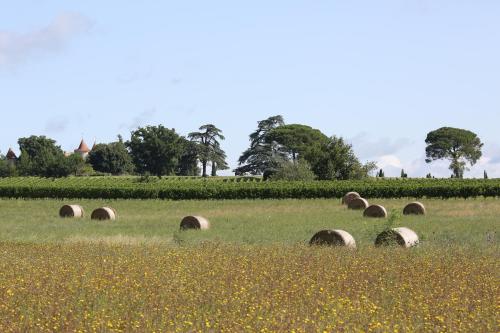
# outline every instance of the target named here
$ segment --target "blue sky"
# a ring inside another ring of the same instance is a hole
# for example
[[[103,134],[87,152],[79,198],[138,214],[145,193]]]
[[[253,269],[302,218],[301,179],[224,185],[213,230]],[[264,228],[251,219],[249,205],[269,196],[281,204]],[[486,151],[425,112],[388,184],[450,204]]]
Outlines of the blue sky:
[[[449,176],[446,162],[425,163],[425,137],[428,132],[443,126],[466,128],[478,134],[484,143],[483,158],[465,175],[480,177],[486,168],[490,177],[500,177],[500,2],[492,0],[320,1],[98,1],[0,0],[0,107],[3,125],[0,134],[0,152],[5,153],[9,147],[17,148],[17,138],[33,134],[53,137],[64,150],[74,150],[82,137],[89,143],[113,141],[121,133],[126,140],[137,126],[162,124],[184,135],[207,123],[212,123],[223,130],[227,140],[223,144],[233,168],[240,153],[248,147],[248,135],[255,129],[257,121],[279,113],[288,123],[303,123],[319,129],[328,135],[342,136],[349,141],[362,161],[375,160],[388,176],[399,174],[402,167],[411,176],[423,176],[429,172],[437,176]]]

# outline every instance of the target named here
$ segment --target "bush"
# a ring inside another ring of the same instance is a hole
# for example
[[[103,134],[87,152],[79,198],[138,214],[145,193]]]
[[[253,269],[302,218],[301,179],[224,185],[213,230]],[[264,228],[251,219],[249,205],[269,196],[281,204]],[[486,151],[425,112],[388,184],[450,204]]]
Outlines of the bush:
[[[276,180],[299,181],[310,181],[315,179],[315,175],[310,166],[305,160],[299,160],[295,163],[290,161],[282,162],[276,172],[271,176],[271,180]]]

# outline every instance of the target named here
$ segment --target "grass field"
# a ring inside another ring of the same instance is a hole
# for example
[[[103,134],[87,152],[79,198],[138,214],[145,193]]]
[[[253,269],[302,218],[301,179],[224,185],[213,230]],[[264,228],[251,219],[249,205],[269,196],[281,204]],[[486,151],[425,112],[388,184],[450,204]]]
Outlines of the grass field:
[[[359,212],[347,211],[338,200],[252,200],[231,201],[79,200],[86,210],[87,217],[78,220],[58,218],[58,210],[64,202],[57,200],[0,200],[0,332],[36,331],[79,331],[202,332],[279,331],[314,332],[319,331],[372,332],[497,332],[500,324],[500,258],[498,234],[500,227],[500,199],[483,199],[422,200],[429,213],[424,217],[398,217],[396,224],[414,229],[421,237],[421,246],[411,249],[385,248],[377,249],[372,246],[375,235],[386,227],[387,220],[364,219]],[[356,239],[358,250],[310,247],[306,245],[313,233],[324,228],[339,228],[350,232]],[[197,213],[210,219],[213,227],[207,231],[179,231],[180,218]],[[88,217],[92,209],[106,204],[117,209],[119,218],[113,222],[93,222]],[[401,211],[407,200],[373,200],[369,202],[383,204],[390,211]]]
[[[30,242],[41,243],[52,242],[105,241],[109,243],[152,243],[192,245],[206,241],[242,244],[291,244],[306,243],[315,232],[323,228],[339,228],[350,232],[358,242],[358,246],[371,246],[375,236],[386,224],[386,220],[363,218],[360,212],[347,210],[338,199],[284,200],[184,201],[141,200],[118,200],[114,201],[92,200],[81,200],[68,202],[81,204],[87,212],[84,219],[61,219],[58,215],[59,208],[66,202],[58,200],[0,200],[0,241]],[[445,245],[449,244],[479,246],[487,245],[492,240],[499,243],[492,234],[500,229],[500,199],[453,199],[445,200],[431,199],[422,201],[430,214],[424,217],[402,216],[396,223],[416,230],[424,244]],[[212,229],[202,232],[179,232],[179,223],[183,216],[196,214],[206,216],[212,222]],[[111,223],[92,221],[89,216],[92,210],[105,204],[117,209],[119,219]],[[374,200],[369,202],[385,205],[390,215],[394,209],[399,213],[409,200],[397,199]]]

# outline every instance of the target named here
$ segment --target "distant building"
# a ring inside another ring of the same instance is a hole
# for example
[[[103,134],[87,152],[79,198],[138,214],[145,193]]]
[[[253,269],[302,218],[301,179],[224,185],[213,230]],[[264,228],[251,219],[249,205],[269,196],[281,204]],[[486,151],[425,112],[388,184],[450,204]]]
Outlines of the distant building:
[[[6,155],[7,160],[9,164],[15,164],[17,160],[18,159],[16,155],[10,147]]]
[[[88,155],[90,151],[91,151],[87,145],[84,141],[83,139],[82,139],[78,148],[74,150],[74,153],[79,154],[80,154],[83,159],[85,159]]]
[[[17,158],[16,154],[15,154],[11,148],[9,148],[8,153],[7,151],[6,158],[9,160],[16,160]]]

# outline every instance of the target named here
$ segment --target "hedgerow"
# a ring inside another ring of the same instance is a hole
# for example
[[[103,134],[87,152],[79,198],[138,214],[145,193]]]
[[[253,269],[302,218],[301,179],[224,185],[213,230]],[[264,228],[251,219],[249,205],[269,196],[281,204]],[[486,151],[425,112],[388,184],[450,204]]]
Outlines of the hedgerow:
[[[366,198],[396,198],[409,197],[416,198],[427,197],[447,198],[494,197],[500,196],[500,179],[377,179],[338,181],[274,181],[265,182],[257,178],[195,178],[167,177],[153,181],[144,182],[138,177],[76,177],[53,179],[30,177],[0,178],[0,197],[13,198],[50,198],[157,199],[183,200],[188,199],[273,199],[296,198],[339,198],[349,191],[356,191]]]

